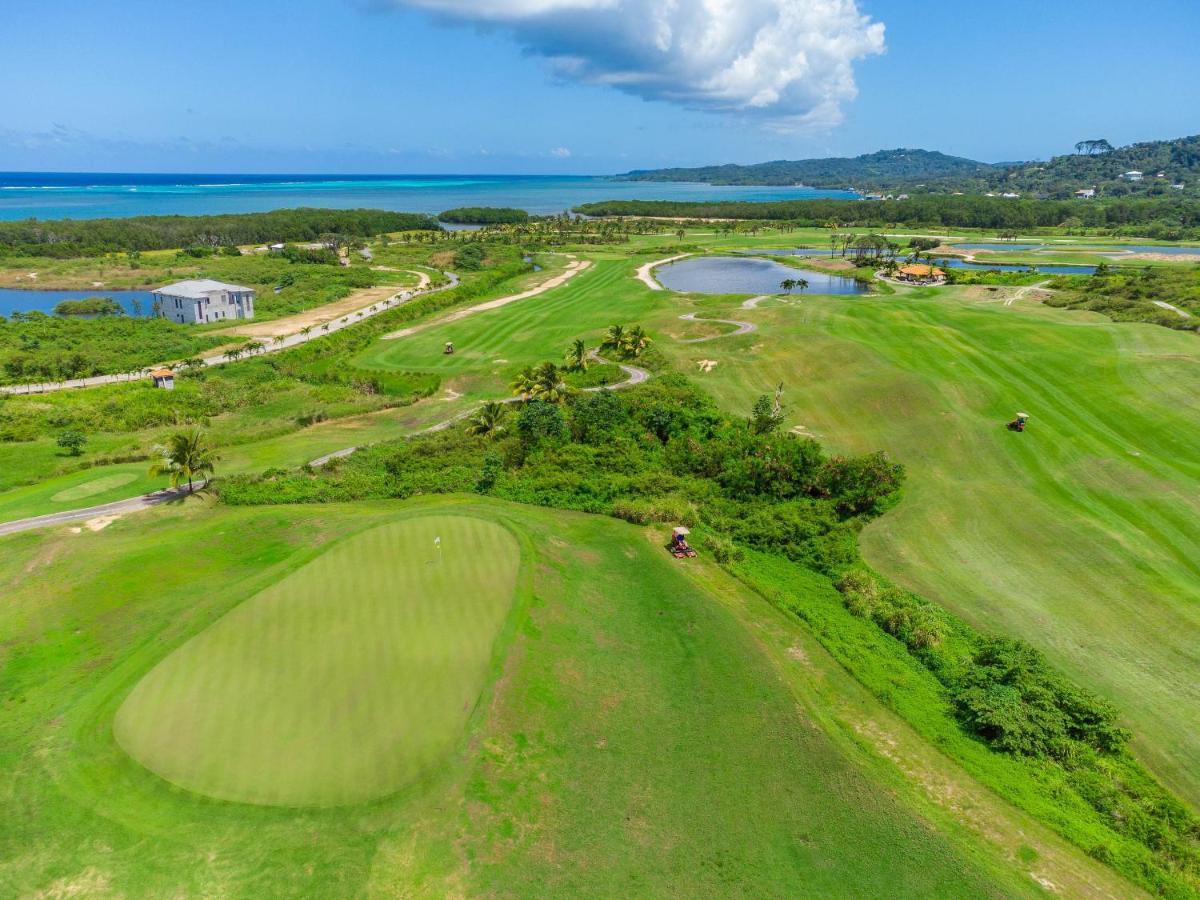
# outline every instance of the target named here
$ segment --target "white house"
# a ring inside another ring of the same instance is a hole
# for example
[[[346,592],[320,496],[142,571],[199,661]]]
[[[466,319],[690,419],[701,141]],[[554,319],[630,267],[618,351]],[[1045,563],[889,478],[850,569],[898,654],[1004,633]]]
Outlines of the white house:
[[[152,292],[159,309],[159,316],[180,323],[202,323],[238,319],[251,319],[254,315],[254,289],[223,283],[207,279],[182,281],[159,288]]]
[[[1096,189],[1081,189],[1074,192],[1074,196],[1078,199],[1093,199],[1096,195]]]
[[[154,387],[170,390],[174,389],[175,385],[174,381],[175,377],[175,373],[169,368],[160,368],[151,371],[149,374]]]
[[[1144,176],[1144,173],[1134,170],[1121,174],[1120,177],[1125,180],[1134,182],[1142,180]]]

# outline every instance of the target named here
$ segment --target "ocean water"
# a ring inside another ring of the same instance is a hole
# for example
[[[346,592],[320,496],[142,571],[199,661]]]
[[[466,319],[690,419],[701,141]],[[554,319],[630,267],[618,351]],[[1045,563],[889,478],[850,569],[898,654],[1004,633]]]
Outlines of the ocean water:
[[[853,192],[794,187],[715,186],[692,183],[621,182],[599,177],[569,176],[438,175],[388,176],[51,173],[0,173],[0,220],[120,217],[144,215],[187,215],[251,212],[293,207],[368,208],[435,214],[459,206],[512,206],[537,214],[556,214],[585,202],[621,199],[700,201],[739,200],[767,201],[824,198],[857,198]]]

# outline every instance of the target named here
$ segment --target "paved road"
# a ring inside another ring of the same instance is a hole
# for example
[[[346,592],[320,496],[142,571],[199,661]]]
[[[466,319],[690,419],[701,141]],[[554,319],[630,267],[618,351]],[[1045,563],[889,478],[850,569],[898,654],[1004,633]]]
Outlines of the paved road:
[[[377,301],[366,307],[353,311],[318,328],[314,328],[307,335],[298,331],[272,340],[262,339],[263,348],[257,355],[281,351],[318,338],[326,334],[347,328],[408,302],[418,297],[452,289],[459,284],[458,276],[447,271],[448,283],[439,287],[415,291],[401,291],[385,301]],[[137,381],[146,378],[145,371],[100,376],[56,382],[0,386],[0,393],[19,394],[35,394]],[[224,353],[201,358],[204,366],[217,366],[243,358]]]
[[[45,527],[92,519],[103,516],[120,515],[141,511],[169,502],[183,499],[189,492],[184,488],[179,490],[167,489],[136,497],[97,506],[83,508],[23,519],[0,524],[0,536]],[[202,488],[204,481],[196,483],[196,489]]]
[[[700,318],[694,313],[680,315],[679,319],[687,321],[710,322],[736,326],[736,330],[728,333],[677,341],[682,344],[692,344],[727,338],[747,334],[758,330],[758,326],[753,323],[735,320],[712,318]]]

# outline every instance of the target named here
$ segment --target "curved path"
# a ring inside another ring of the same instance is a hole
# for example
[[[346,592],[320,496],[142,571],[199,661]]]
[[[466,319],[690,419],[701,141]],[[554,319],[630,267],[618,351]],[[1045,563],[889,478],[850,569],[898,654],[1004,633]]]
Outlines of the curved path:
[[[185,499],[190,492],[185,488],[179,489],[167,489],[127,499],[96,506],[82,508],[22,519],[0,524],[0,536],[11,534],[28,530],[107,516],[117,516],[140,511],[168,502]],[[205,482],[201,481],[196,484],[197,491]]]
[[[622,390],[645,382],[653,376],[645,369],[624,363],[615,363],[628,376],[626,380],[612,385],[603,385],[581,389],[581,392],[598,392],[602,390]],[[447,429],[458,422],[468,417],[480,408],[478,404],[454,415],[450,418],[414,433],[416,435],[436,433]],[[318,468],[335,459],[347,457],[363,447],[356,446],[343,449],[316,459],[309,463],[310,467]],[[593,348],[588,355],[589,359],[601,363],[612,362],[600,356],[598,348]],[[514,396],[495,401],[504,404],[518,403],[522,398]]]
[[[459,277],[451,272],[444,272],[449,281],[444,285],[423,290],[403,290],[384,300],[378,300],[363,308],[347,312],[339,318],[325,323],[319,329],[311,328],[308,334],[299,331],[262,341],[263,349],[254,355],[278,352],[354,325],[410,301],[415,298],[453,289],[459,285]],[[56,382],[0,386],[0,393],[17,394],[45,393],[143,380],[150,368],[134,373],[122,373]],[[218,366],[244,357],[226,352],[200,358],[204,366]]]
[[[686,253],[646,263],[639,267],[636,272],[636,278],[652,290],[659,291],[665,290],[664,286],[655,279],[652,274],[653,270],[659,267],[685,258],[694,255],[690,253]]]
[[[407,337],[430,328],[451,323],[484,311],[495,309],[536,296],[561,286],[591,266],[591,261],[576,259],[567,266],[565,270],[535,287],[520,293],[499,298],[457,311],[434,321],[423,323],[383,335],[382,340],[393,340]]]
[[[698,318],[695,312],[679,316],[680,320],[702,322],[709,322],[736,326],[736,330],[727,333],[692,339],[681,339],[677,343],[686,344],[693,344],[700,343],[747,334],[758,330],[758,326],[753,323],[736,320],[732,320],[713,318]]]

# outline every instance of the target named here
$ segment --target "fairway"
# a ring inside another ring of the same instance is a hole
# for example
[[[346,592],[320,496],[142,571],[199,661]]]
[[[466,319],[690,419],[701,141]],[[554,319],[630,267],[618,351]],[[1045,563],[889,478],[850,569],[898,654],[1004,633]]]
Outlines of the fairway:
[[[165,659],[136,686],[116,716],[115,731],[119,743],[142,764],[169,781],[203,795],[258,804],[327,806],[362,802],[394,792],[438,764],[454,746],[482,688],[499,629],[513,601],[520,556],[517,540],[503,527],[477,518],[440,515],[407,519],[373,528],[343,541],[236,608]]]
[[[1178,790],[1200,803],[1200,624],[1200,550],[1195,524],[1200,517],[1200,406],[1200,345],[1194,336],[1148,325],[1114,324],[1095,315],[1054,310],[1023,300],[1012,306],[979,302],[969,289],[954,288],[875,299],[805,298],[792,306],[766,306],[733,315],[759,323],[759,333],[692,346],[663,343],[663,347],[732,411],[745,413],[757,395],[783,382],[788,422],[838,451],[858,453],[884,448],[908,468],[908,484],[900,504],[866,529],[862,545],[869,561],[902,584],[952,609],[987,631],[1021,636],[1048,652],[1057,664],[1118,704],[1136,736],[1137,751]],[[1018,409],[1033,414],[1029,431],[1018,436],[1003,427]],[[701,315],[733,314],[729,303]],[[698,373],[701,359],[717,362],[709,373]]]

